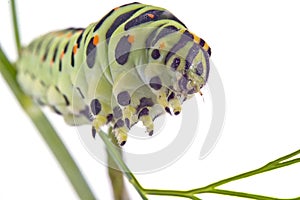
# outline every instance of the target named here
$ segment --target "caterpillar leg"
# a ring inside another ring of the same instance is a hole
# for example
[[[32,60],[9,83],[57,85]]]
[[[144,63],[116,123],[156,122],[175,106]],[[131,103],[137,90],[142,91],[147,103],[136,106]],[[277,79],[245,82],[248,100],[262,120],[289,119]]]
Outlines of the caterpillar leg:
[[[168,103],[167,95],[165,90],[162,89],[158,91],[157,94],[157,100],[158,104],[162,105],[164,107],[165,111],[171,115],[172,115],[170,108],[169,101]]]
[[[168,97],[168,99],[167,99],[170,104],[170,106],[173,110],[173,113],[176,115],[180,114],[181,110],[181,103],[177,95],[173,92],[171,92]]]
[[[129,132],[129,128],[126,124],[127,124],[128,118],[132,110],[131,108],[125,109],[124,107],[122,108],[118,106],[116,106],[113,110],[113,132],[117,140],[119,145],[121,146],[125,145],[127,138],[127,133]],[[126,123],[125,125],[125,121]]]
[[[144,108],[139,112],[138,117],[141,122],[142,120],[143,125],[145,126],[147,131],[149,135],[149,136],[153,135],[154,126],[153,122],[153,118],[151,117],[150,112],[151,107],[146,107]]]
[[[119,145],[121,146],[125,145],[125,144],[127,140],[127,134],[129,130],[126,126],[125,128],[124,120],[120,119],[115,123],[113,130],[113,132],[116,138]]]

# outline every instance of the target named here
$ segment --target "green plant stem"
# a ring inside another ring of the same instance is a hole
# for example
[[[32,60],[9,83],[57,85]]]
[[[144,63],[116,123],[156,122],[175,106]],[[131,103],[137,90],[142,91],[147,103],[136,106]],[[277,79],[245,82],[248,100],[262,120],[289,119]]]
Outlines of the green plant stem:
[[[290,159],[299,154],[300,150],[298,150],[290,154],[277,159],[269,163],[264,166],[254,170],[231,177],[216,182],[208,185],[207,186],[185,191],[171,190],[150,189],[146,189],[141,186],[130,171],[123,161],[118,152],[116,148],[112,143],[108,137],[104,132],[100,131],[99,134],[106,146],[109,153],[115,161],[119,168],[124,172],[128,179],[131,183],[136,189],[139,193],[143,199],[147,199],[147,195],[172,196],[187,198],[197,200],[195,199],[200,199],[196,195],[207,193],[211,193],[223,195],[227,195],[254,199],[269,200],[288,200],[283,198],[277,198],[266,196],[235,191],[225,190],[216,188],[220,186],[228,183],[266,172],[287,166],[298,163],[300,162],[300,158]],[[300,199],[300,197],[296,197],[295,199]]]
[[[107,152],[108,167],[108,172],[113,190],[114,198],[116,200],[129,200],[128,192],[127,191],[124,184],[124,180],[122,171],[121,171],[116,163],[109,153]],[[117,140],[116,139],[112,133],[112,128],[110,128],[109,131],[109,137],[111,140],[113,144],[113,145],[118,146]],[[119,147],[118,152],[121,158],[122,156],[122,152],[120,148]]]
[[[16,12],[16,9],[15,0],[11,0],[11,9],[13,21],[13,25],[14,29],[15,39],[18,55],[20,58],[21,50],[21,46],[20,37],[18,25],[18,20]]]
[[[144,189],[140,184],[133,174],[131,172],[124,162],[120,155],[116,146],[114,145],[113,144],[109,138],[109,136],[105,133],[102,131],[97,132],[105,144],[106,147],[108,152],[118,166],[122,171],[127,178],[130,183],[134,186],[137,191],[144,200],[147,199],[145,192],[144,194]]]
[[[61,140],[54,129],[49,122],[38,106],[32,101],[30,97],[23,93],[17,82],[16,77],[16,73],[15,69],[12,64],[11,65],[1,48],[0,49],[0,72],[3,76],[19,102],[21,106],[28,115],[44,139],[58,161],[71,183],[80,198],[89,200],[95,199],[93,194],[81,173],[79,169]]]

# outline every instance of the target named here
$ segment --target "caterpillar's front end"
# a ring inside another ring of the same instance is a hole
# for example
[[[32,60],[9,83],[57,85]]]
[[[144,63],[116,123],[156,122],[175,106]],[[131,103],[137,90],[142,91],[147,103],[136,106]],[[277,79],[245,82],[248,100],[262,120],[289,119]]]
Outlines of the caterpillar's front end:
[[[157,28],[146,27],[151,31],[137,29],[131,32],[125,32],[126,38],[133,38],[128,56],[127,65],[122,67],[121,65],[112,65],[111,70],[114,73],[114,69],[119,70],[116,76],[113,91],[115,98],[121,109],[123,114],[120,118],[113,120],[116,121],[113,129],[120,144],[125,144],[127,133],[133,125],[140,121],[144,124],[149,135],[153,135],[154,131],[154,120],[159,116],[165,113],[177,115],[181,113],[181,107],[184,101],[190,98],[196,93],[202,94],[200,90],[207,82],[209,74],[209,58],[211,54],[211,49],[204,40],[193,34],[177,22],[170,22]],[[122,41],[123,36],[121,39],[115,41]],[[124,71],[124,67],[129,67],[125,70]]]

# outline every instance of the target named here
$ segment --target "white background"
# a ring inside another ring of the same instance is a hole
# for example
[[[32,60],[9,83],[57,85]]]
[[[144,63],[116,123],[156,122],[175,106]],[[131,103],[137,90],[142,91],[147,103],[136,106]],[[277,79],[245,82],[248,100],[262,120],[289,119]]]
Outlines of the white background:
[[[136,176],[142,185],[149,188],[180,189],[188,189],[205,185],[218,180],[259,167],[270,161],[300,148],[299,124],[300,106],[299,84],[300,68],[300,34],[299,25],[300,13],[297,1],[269,0],[262,1],[254,0],[249,1],[227,0],[195,1],[153,0],[149,2],[143,2],[167,8],[186,24],[190,30],[206,40],[212,48],[212,58],[222,78],[226,96],[226,119],[221,138],[213,152],[204,160],[198,159],[203,137],[197,137],[192,147],[181,159],[171,166],[159,172]],[[0,80],[0,199],[79,199],[43,140],[36,131],[28,118],[24,114],[1,77]],[[85,27],[90,23],[97,21],[112,8],[130,2],[124,0],[98,1],[94,0],[76,1],[38,1],[29,0],[25,1],[17,1],[17,5],[22,43],[27,44],[35,37],[48,31],[72,26]],[[105,168],[92,157],[83,146],[74,128],[65,125],[61,117],[52,114],[48,114],[61,136],[82,170],[98,199],[112,199]],[[290,167],[227,185],[223,188],[274,196],[290,198],[299,195],[300,175],[299,165]],[[9,0],[0,0],[0,43],[10,59],[15,60],[16,55],[9,9],[10,4]],[[235,199],[232,197],[219,197],[211,195],[203,195],[203,199]],[[138,193],[128,184],[132,199],[139,199]],[[160,198],[151,197],[150,199],[166,199],[166,197]],[[172,127],[172,120],[167,125]]]

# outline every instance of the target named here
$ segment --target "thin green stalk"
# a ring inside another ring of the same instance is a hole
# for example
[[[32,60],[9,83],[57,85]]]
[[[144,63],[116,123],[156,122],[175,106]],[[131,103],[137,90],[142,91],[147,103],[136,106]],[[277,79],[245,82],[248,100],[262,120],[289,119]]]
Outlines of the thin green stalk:
[[[11,9],[13,21],[13,25],[14,29],[15,39],[18,55],[19,56],[20,56],[21,50],[20,33],[19,35],[18,17],[17,19],[16,9],[15,0],[11,0]]]
[[[216,182],[208,185],[204,187],[184,191],[172,190],[148,189],[143,188],[138,182],[133,175],[129,170],[125,164],[122,159],[117,153],[116,147],[112,145],[112,144],[108,137],[104,132],[99,132],[100,136],[106,145],[108,151],[115,160],[118,165],[125,173],[132,184],[140,194],[143,199],[147,199],[146,195],[172,196],[187,198],[192,199],[199,200],[199,198],[194,195],[197,195],[207,193],[211,193],[223,195],[227,195],[254,199],[269,200],[288,200],[283,198],[277,198],[266,196],[235,191],[225,190],[215,188],[227,184],[227,183],[249,177],[276,169],[294,164],[300,162],[300,158],[297,158],[290,160],[289,159],[299,154],[300,150],[296,151],[295,152],[270,162],[264,166],[260,168],[244,173],[225,179]],[[297,197],[293,199],[300,199],[300,197]]]
[[[95,199],[93,194],[81,173],[79,169],[61,140],[45,116],[37,105],[32,101],[30,97],[23,93],[16,80],[16,72],[12,64],[8,60],[0,47],[0,72],[3,76],[6,81],[19,102],[21,106],[28,115],[44,139],[56,158],[66,174],[78,195],[81,199],[85,199],[89,200]]]
[[[129,181],[135,188],[140,195],[142,199],[146,200],[147,198],[145,192],[144,194],[144,189],[140,184],[133,174],[131,172],[124,162],[119,153],[117,148],[110,140],[108,135],[102,131],[97,132],[105,144],[106,147],[108,152],[110,155],[114,160],[118,166],[123,172]]]
[[[107,153],[108,159],[107,157],[108,163],[108,172],[113,190],[114,198],[116,200],[129,200],[129,198],[128,193],[124,184],[124,180],[122,171],[121,171],[116,163],[109,153],[107,151]],[[116,139],[112,133],[112,128],[110,128],[109,131],[109,137],[111,140],[113,144],[113,145],[118,146],[117,140]],[[119,147],[118,152],[121,158],[122,156],[122,151]]]

